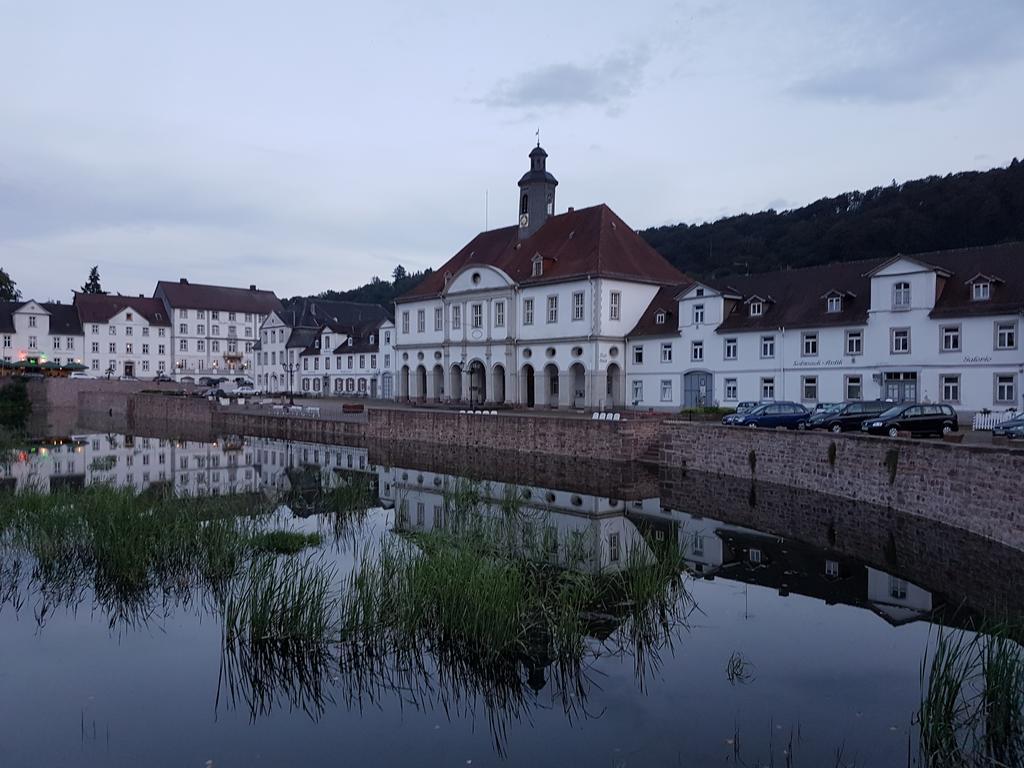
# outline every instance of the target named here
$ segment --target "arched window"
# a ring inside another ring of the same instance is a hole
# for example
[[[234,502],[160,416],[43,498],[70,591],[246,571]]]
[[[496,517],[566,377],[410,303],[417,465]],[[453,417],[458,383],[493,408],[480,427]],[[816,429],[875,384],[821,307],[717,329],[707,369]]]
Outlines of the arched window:
[[[528,195],[524,193],[521,197],[520,214],[528,213]]]

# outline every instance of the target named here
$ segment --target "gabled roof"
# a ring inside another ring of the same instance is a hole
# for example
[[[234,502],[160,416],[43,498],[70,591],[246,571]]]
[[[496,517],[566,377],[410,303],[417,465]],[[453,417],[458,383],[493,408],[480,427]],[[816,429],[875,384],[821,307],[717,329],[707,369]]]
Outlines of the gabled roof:
[[[439,296],[445,288],[444,274],[455,274],[472,264],[487,265],[500,269],[517,283],[524,286],[589,277],[608,277],[664,285],[678,285],[689,280],[623,222],[608,206],[602,204],[552,216],[529,238],[520,240],[515,226],[486,231],[479,234],[439,268],[430,274],[416,287],[397,299],[398,303]],[[539,253],[543,258],[543,275],[532,276],[533,257]]]
[[[82,326],[77,311],[72,305],[48,302],[38,302],[28,301],[0,302],[0,332],[7,333],[15,333],[13,318],[14,313],[28,304],[35,303],[49,315],[50,335],[82,335]]]
[[[712,281],[717,290],[744,297],[744,301],[735,303],[718,328],[719,332],[844,325],[862,325],[867,322],[870,299],[870,272],[883,262],[879,259],[864,261],[846,262],[789,270],[726,278],[720,283]],[[827,300],[821,289],[827,285],[829,293],[843,294],[842,311],[827,313]],[[748,302],[756,297],[764,302],[761,316],[750,316]]]
[[[294,328],[318,328],[327,327],[336,332],[348,332],[348,329],[370,325],[376,326],[390,319],[390,314],[386,308],[378,304],[344,301],[335,301],[311,297],[297,297],[286,301],[283,308],[278,314],[285,323]]]
[[[298,348],[305,349],[311,347],[319,336],[319,329],[299,327],[292,330],[285,345],[286,348]]]
[[[159,281],[154,294],[156,298],[164,297],[169,305],[176,309],[197,309],[246,313],[258,315],[265,315],[282,308],[281,302],[272,291],[258,290],[254,285],[247,288],[239,288],[191,283],[183,279],[177,282]]]
[[[678,306],[677,297],[686,288],[684,284],[674,286],[665,286],[659,289],[632,330],[627,334],[627,338],[634,338],[656,336],[678,335]],[[659,311],[665,312],[665,321],[662,325],[654,322]]]
[[[916,256],[953,274],[953,278],[946,281],[930,315],[937,318],[976,315],[1011,314],[1024,311],[1024,241],[989,246],[966,248],[920,254]],[[1000,276],[1005,282],[993,282],[989,300],[973,301],[969,278],[980,274]]]
[[[125,309],[132,309],[144,318],[153,326],[170,326],[170,320],[167,315],[166,307],[161,300],[155,298],[139,297],[105,294],[88,294],[75,292],[74,305],[77,309],[82,323],[105,323]]]

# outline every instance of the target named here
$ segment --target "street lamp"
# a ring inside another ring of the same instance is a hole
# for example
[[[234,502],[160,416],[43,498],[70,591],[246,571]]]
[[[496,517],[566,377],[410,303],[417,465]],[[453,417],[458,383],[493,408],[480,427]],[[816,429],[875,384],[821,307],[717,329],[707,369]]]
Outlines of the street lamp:
[[[289,401],[291,405],[294,405],[294,401],[292,385],[293,374],[298,370],[298,366],[294,363],[291,362],[287,363],[281,363],[282,368],[288,377],[288,391]]]

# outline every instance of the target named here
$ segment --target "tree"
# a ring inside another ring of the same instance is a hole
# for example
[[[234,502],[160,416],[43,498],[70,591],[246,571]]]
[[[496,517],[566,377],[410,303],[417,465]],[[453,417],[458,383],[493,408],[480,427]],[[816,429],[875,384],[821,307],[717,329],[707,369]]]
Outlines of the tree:
[[[81,289],[81,292],[87,294],[103,294],[104,292],[101,285],[98,267],[94,265],[91,268],[88,279]]]
[[[21,292],[17,289],[15,281],[11,278],[3,268],[0,268],[0,300],[7,301],[18,301],[21,297]]]
[[[407,272],[403,265],[397,265],[393,271],[393,280],[396,284],[407,277]]]

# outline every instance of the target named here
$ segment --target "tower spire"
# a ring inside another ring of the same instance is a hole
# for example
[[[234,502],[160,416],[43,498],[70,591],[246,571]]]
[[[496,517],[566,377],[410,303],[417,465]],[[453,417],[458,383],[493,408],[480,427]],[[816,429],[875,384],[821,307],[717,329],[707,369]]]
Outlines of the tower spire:
[[[520,240],[528,238],[542,226],[548,217],[554,215],[554,204],[555,188],[558,183],[554,176],[546,169],[547,152],[539,144],[539,126],[536,131],[537,145],[529,154],[530,162],[530,170],[522,176],[518,183],[520,189],[519,224],[518,232]]]

